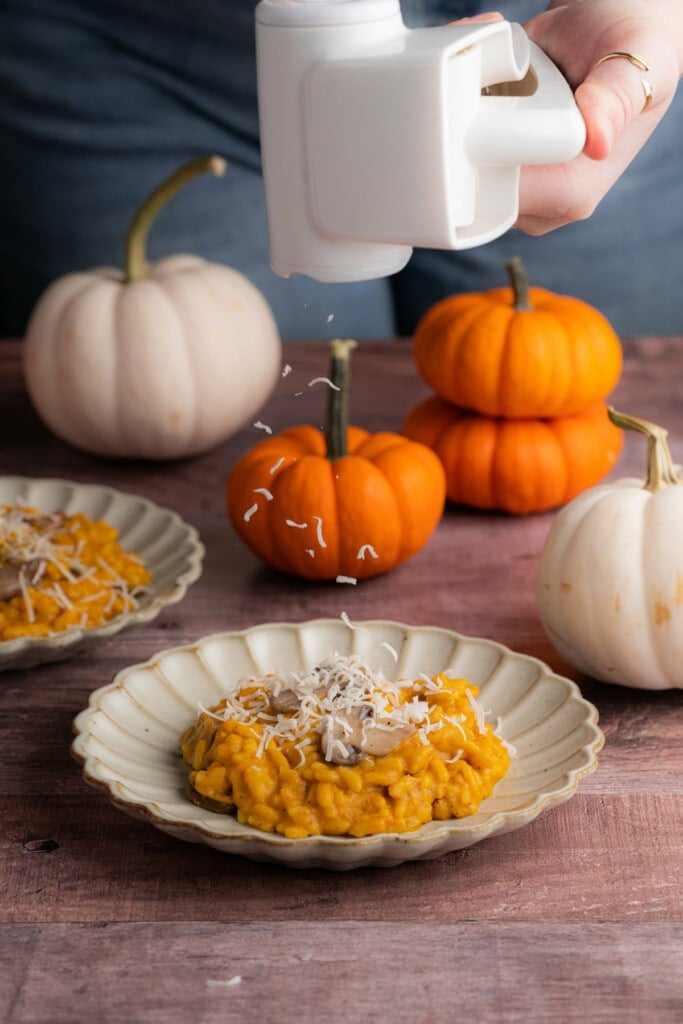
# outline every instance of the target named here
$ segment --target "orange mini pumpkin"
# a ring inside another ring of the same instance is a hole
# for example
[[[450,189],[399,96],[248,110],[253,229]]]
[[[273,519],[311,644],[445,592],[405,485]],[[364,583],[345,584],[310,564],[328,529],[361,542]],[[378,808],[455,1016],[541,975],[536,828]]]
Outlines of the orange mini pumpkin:
[[[556,294],[538,287],[529,287],[521,261],[517,257],[505,264],[512,287],[447,297],[430,308],[418,324],[414,336],[414,357],[421,376],[439,395],[458,406],[492,416],[514,418],[546,418],[576,413],[592,402],[606,397],[616,384],[621,373],[622,355],[620,340],[602,313],[579,299]]]
[[[278,570],[309,579],[332,580],[341,576],[356,580],[386,572],[417,553],[425,545],[442,516],[446,496],[445,473],[438,458],[428,447],[391,432],[371,434],[360,428],[346,425],[346,407],[349,349],[356,343],[338,340],[332,343],[331,388],[325,432],[310,425],[296,425],[258,444],[235,464],[226,487],[227,512],[237,533],[256,554]]]
[[[406,436],[428,445],[439,457],[446,471],[448,497],[451,501],[484,509],[499,510],[518,515],[544,511],[566,503],[586,488],[598,482],[615,464],[623,443],[623,433],[609,421],[606,404],[597,401],[577,415],[547,420],[498,419],[481,416],[455,407],[436,396],[422,402],[409,413],[403,429]]]

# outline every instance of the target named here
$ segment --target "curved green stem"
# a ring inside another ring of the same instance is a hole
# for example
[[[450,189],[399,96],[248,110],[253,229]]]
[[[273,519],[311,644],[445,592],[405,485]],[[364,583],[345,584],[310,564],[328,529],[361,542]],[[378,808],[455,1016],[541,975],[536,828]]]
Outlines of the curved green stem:
[[[332,461],[347,455],[348,399],[350,372],[350,351],[357,346],[357,341],[350,339],[336,339],[331,342],[330,380],[332,385],[328,399],[325,432],[327,447],[327,458]]]
[[[124,258],[124,273],[126,282],[141,280],[149,276],[149,266],[146,259],[146,246],[148,234],[154,220],[160,211],[173,196],[187,183],[201,174],[209,172],[221,177],[224,173],[228,163],[221,157],[213,155],[197,158],[182,166],[159,185],[144,202],[135,215],[126,235]]]
[[[529,299],[529,287],[527,274],[522,261],[520,257],[515,256],[505,263],[505,267],[514,295],[514,308],[518,311],[533,311],[533,307]]]
[[[608,415],[611,422],[622,429],[635,431],[644,435],[647,439],[648,444],[647,453],[647,471],[644,487],[648,490],[655,492],[669,486],[682,484],[676,473],[667,440],[668,432],[663,428],[649,421],[616,411],[613,407],[608,407]]]

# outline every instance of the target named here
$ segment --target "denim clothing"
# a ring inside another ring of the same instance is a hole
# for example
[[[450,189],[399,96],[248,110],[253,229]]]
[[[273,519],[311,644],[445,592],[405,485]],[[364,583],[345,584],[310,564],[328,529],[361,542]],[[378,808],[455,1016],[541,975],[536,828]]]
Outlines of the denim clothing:
[[[22,333],[32,305],[50,280],[66,272],[104,264],[120,265],[126,226],[140,202],[162,178],[191,157],[214,151],[228,158],[229,167],[224,179],[202,179],[187,186],[162,213],[150,234],[149,258],[186,250],[233,266],[245,273],[269,298],[284,338],[344,336],[381,337],[410,332],[425,309],[443,295],[504,284],[503,260],[516,253],[523,256],[533,283],[583,298],[603,310],[623,336],[639,333],[682,334],[683,104],[680,93],[655,135],[589,220],[535,239],[514,230],[488,245],[458,253],[416,250],[406,269],[392,278],[344,285],[322,284],[301,276],[281,280],[270,270],[259,157],[254,47],[254,0],[0,0],[0,334]],[[410,26],[438,24],[487,9],[500,9],[509,20],[523,22],[546,7],[544,0],[503,0],[487,3],[462,0],[402,0],[403,15]]]

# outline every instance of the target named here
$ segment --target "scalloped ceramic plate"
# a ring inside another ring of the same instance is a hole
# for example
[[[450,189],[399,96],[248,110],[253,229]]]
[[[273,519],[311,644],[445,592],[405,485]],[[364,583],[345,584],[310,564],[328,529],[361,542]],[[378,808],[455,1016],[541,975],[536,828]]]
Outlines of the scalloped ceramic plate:
[[[116,806],[136,817],[147,819],[169,835],[261,861],[277,861],[295,868],[320,867],[346,869],[367,865],[392,866],[408,860],[432,858],[473,844],[484,838],[524,826],[545,810],[566,800],[576,791],[580,778],[595,769],[604,737],[597,724],[598,710],[582,697],[575,683],[552,672],[546,665],[489,640],[469,638],[443,628],[413,627],[389,621],[358,622],[351,625],[340,619],[288,624],[265,624],[245,631],[210,635],[191,645],[167,650],[145,663],[122,670],[112,683],[92,693],[88,707],[75,718],[72,754],[82,764],[85,781],[105,789]],[[508,773],[476,815],[457,820],[430,823],[413,832],[362,837],[314,837],[292,840],[241,825],[233,816],[211,813],[190,803],[184,795],[186,773],[179,754],[178,736],[195,718],[199,705],[214,705],[247,674],[308,669],[328,653],[361,653],[371,667],[396,680],[445,671],[463,677],[480,686],[479,700],[502,737],[517,749]]]
[[[123,547],[140,555],[154,576],[134,611],[118,616],[100,627],[77,627],[49,637],[33,638],[26,637],[0,642],[0,670],[29,668],[41,663],[67,658],[128,627],[154,619],[166,605],[180,601],[190,584],[201,575],[204,549],[197,532],[174,512],[157,506],[144,498],[98,485],[88,485],[53,479],[33,479],[21,477],[0,477],[0,504],[25,504],[46,513],[62,509],[68,514],[83,512],[93,519],[105,520],[119,531],[118,541]]]

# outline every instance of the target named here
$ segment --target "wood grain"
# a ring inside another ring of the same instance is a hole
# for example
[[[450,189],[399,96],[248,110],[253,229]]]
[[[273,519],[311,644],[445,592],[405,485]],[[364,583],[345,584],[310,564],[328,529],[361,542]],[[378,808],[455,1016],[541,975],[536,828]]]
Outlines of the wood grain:
[[[521,519],[451,507],[424,552],[391,574],[356,586],[305,583],[280,576],[263,566],[238,542],[224,515],[223,488],[232,463],[264,434],[253,426],[201,458],[172,464],[101,460],[64,445],[39,422],[23,389],[19,343],[0,343],[0,472],[108,484],[172,507],[199,529],[207,551],[204,573],[182,602],[165,610],[160,617],[69,661],[0,676],[0,1016],[8,1024],[244,1022],[377,1021],[435,1024],[470,1019],[486,1022],[671,1022],[683,1019],[681,880],[683,709],[679,693],[631,691],[579,677],[552,651],[535,611],[533,576],[553,513]],[[263,865],[177,841],[113,808],[103,794],[86,786],[69,752],[72,720],[92,692],[126,666],[211,632],[277,621],[341,615],[355,619],[389,618],[414,624],[434,624],[496,639],[577,679],[586,697],[598,707],[606,741],[598,769],[571,800],[518,831],[434,860],[340,874]],[[631,341],[614,405],[668,426],[673,456],[683,463],[683,338]],[[399,429],[407,410],[428,392],[414,372],[408,341],[362,343],[354,356],[351,419],[370,429]],[[285,362],[293,366],[259,417],[276,431],[297,421],[323,424],[325,391],[307,382],[327,372],[326,345],[294,342],[285,347]],[[643,475],[645,451],[639,439],[629,439],[614,475]]]
[[[495,924],[475,921],[459,924],[408,923],[399,929],[385,922],[298,920],[279,923],[265,921],[217,926],[209,922],[156,925],[32,925],[0,930],[22,952],[21,962],[0,963],[0,1007],[11,1024],[72,1024],[76,1020],[106,1024],[133,1021],[173,1024],[256,1021],[265,1024],[299,1021],[374,1021],[395,1024],[449,1024],[461,1020],[526,1022],[559,1020],[566,1024],[608,1024],[679,1023],[681,1007],[671,948],[681,929],[644,924],[628,930],[602,921],[588,925],[551,922],[533,931],[525,923]],[[39,1011],[34,994],[49,996],[49,1010]],[[652,1013],[641,1016],[645,1004]]]

